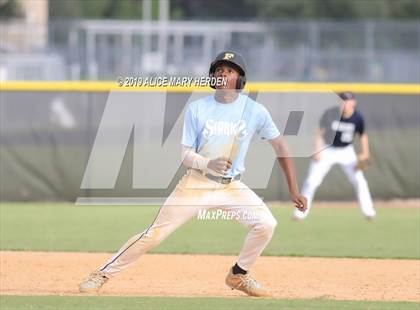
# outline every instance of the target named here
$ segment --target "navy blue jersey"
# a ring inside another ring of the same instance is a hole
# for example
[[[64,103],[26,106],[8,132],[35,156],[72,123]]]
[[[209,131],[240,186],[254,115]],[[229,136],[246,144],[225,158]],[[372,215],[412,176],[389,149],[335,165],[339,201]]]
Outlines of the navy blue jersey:
[[[344,147],[350,144],[354,141],[355,134],[357,133],[361,135],[363,134],[365,129],[364,120],[360,112],[356,110],[354,112],[349,118],[340,117],[341,112],[339,108],[332,108],[326,111],[321,118],[320,124],[320,128],[324,130],[324,141],[333,141],[332,146],[337,147]]]

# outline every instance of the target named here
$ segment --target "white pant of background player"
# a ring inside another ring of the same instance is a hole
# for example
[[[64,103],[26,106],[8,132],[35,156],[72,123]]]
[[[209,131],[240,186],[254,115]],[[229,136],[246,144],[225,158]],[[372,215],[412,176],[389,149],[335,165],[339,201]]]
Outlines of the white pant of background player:
[[[334,164],[339,164],[345,173],[355,190],[361,211],[366,218],[372,218],[376,215],[367,182],[362,171],[354,169],[357,163],[357,156],[352,144],[344,147],[330,147],[323,150],[320,154],[320,160],[318,161],[312,160],[309,169],[308,175],[304,183],[302,190],[302,195],[308,199],[308,207],[306,212],[302,212],[297,209],[294,212],[294,217],[298,219],[304,219],[309,214],[315,192],[318,187],[322,182],[324,178]]]

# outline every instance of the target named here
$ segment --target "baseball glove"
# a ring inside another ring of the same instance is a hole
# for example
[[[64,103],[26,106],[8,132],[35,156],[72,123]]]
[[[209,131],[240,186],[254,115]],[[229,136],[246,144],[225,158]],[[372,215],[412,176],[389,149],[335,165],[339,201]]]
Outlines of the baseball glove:
[[[357,163],[354,168],[355,171],[359,170],[364,171],[368,169],[372,164],[372,163],[371,159],[362,159],[364,160],[358,159]]]

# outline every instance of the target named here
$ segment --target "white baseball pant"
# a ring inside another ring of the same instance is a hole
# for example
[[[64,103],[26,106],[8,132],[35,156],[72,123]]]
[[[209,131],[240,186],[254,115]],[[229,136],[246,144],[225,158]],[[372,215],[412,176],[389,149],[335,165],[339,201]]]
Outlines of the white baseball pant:
[[[265,248],[272,236],[277,223],[269,209],[257,195],[243,183],[239,181],[235,181],[229,184],[221,184],[210,180],[196,171],[190,169],[178,184],[176,188],[167,199],[150,226],[143,232],[134,236],[127,241],[116,254],[98,269],[110,277],[114,276],[125,269],[137,260],[142,255],[159,244],[178,228],[201,211],[219,209],[230,213],[239,222],[249,229],[236,263],[244,270],[249,270]]]
[[[297,209],[294,210],[294,218],[303,219],[309,214],[315,192],[318,187],[322,182],[324,178],[334,164],[339,164],[345,173],[355,190],[362,214],[366,217],[373,217],[376,215],[367,182],[362,171],[354,169],[357,163],[357,156],[352,145],[349,145],[345,147],[330,147],[323,150],[320,154],[320,161],[311,160],[308,174],[303,185],[301,194],[308,199],[308,207],[306,211],[302,212]]]

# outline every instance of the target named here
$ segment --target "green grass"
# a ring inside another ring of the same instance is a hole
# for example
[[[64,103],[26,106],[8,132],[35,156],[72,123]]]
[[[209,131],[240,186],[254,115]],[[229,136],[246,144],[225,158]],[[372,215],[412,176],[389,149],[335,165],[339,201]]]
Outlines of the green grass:
[[[278,221],[278,226],[271,242],[264,252],[263,255],[290,256],[356,257],[397,258],[420,259],[420,209],[378,209],[378,219],[373,223],[366,222],[356,208],[324,208],[314,209],[310,216],[303,222],[299,223],[291,221],[291,208],[278,208],[271,210]],[[145,229],[155,217],[158,207],[133,206],[75,206],[71,204],[16,204],[2,203],[0,207],[1,250],[64,251],[101,252],[114,252],[131,236]],[[247,230],[234,221],[200,221],[193,219],[182,227],[151,252],[163,253],[238,254]]]
[[[164,310],[168,309],[199,310],[232,310],[277,309],[287,310],[296,309],[303,310],[310,309],[327,310],[344,309],[355,310],[359,309],[374,310],[381,310],[396,309],[400,310],[419,309],[420,304],[412,302],[377,302],[355,301],[345,301],[323,300],[316,299],[310,300],[288,300],[266,299],[236,298],[177,298],[155,297],[72,297],[50,296],[1,296],[1,301],[0,305],[2,310],[16,310],[31,309],[35,310],[39,309],[46,310],[50,309],[59,310],[81,309],[88,310],[102,310],[143,309]]]

